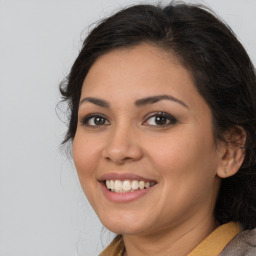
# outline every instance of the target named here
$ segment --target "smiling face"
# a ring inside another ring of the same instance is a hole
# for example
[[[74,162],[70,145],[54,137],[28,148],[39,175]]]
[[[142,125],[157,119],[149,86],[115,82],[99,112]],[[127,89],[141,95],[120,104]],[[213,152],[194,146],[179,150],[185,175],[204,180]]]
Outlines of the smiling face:
[[[192,226],[205,220],[214,222],[213,211],[220,182],[216,174],[221,165],[221,156],[214,139],[213,132],[211,111],[207,104],[195,87],[189,72],[180,65],[172,56],[161,49],[146,44],[142,44],[132,48],[115,50],[100,57],[91,68],[84,81],[81,94],[81,100],[78,113],[78,121],[76,134],[73,143],[73,154],[74,160],[82,187],[87,197],[103,224],[113,232],[121,234],[156,234],[165,230],[170,230],[183,225]]]

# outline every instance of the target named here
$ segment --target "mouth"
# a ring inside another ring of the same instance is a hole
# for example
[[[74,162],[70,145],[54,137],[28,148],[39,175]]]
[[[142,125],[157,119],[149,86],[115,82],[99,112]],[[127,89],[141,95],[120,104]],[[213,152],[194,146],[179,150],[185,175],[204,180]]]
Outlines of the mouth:
[[[104,179],[104,184],[107,189],[112,192],[117,193],[129,193],[140,190],[144,190],[148,189],[156,184],[157,183],[152,181],[134,180],[112,180],[114,179],[108,180],[109,179],[105,180]]]
[[[106,199],[112,202],[117,203],[128,203],[143,197],[151,192],[154,188],[157,183],[156,181],[151,179],[147,177],[143,177],[133,173],[124,173],[126,172],[120,173],[113,172],[111,173],[107,173],[101,176],[98,180],[101,185],[102,191]]]

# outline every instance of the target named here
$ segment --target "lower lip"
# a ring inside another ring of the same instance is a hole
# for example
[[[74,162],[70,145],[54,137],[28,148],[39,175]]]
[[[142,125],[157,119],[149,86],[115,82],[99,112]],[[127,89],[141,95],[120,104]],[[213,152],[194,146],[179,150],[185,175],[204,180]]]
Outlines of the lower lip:
[[[101,182],[101,186],[104,196],[109,200],[113,202],[117,202],[122,203],[129,202],[133,201],[142,197],[152,190],[153,186],[146,189],[140,190],[136,190],[132,192],[122,193],[118,193],[108,190],[103,182]]]

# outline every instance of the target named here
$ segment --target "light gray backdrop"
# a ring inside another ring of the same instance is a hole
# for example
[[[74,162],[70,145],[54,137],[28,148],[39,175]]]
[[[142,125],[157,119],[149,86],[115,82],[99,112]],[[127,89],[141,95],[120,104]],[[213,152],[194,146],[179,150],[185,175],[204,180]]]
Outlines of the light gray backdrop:
[[[80,187],[72,161],[66,159],[59,149],[59,145],[63,137],[65,126],[58,118],[55,112],[55,106],[60,99],[58,89],[58,84],[68,72],[81,46],[81,41],[87,33],[87,28],[91,23],[109,15],[119,8],[139,1],[103,0],[0,0],[0,256],[96,256],[102,249],[101,240],[105,246],[111,238],[106,232],[101,233],[101,225],[85,199]],[[222,18],[228,22],[246,48],[255,65],[256,62],[256,31],[255,26],[256,0],[209,0],[196,2],[204,3],[213,8]],[[146,3],[156,3],[152,0]]]

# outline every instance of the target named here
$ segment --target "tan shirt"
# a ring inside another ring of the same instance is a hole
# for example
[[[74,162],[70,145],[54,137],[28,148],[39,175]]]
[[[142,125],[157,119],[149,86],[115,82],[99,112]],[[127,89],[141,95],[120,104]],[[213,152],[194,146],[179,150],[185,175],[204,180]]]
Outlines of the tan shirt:
[[[218,256],[228,243],[242,230],[239,224],[234,222],[229,222],[229,223],[222,225],[217,228],[212,232],[196,247],[187,255],[189,256]],[[122,256],[124,249],[124,243],[121,235],[118,235],[111,243],[99,256]]]

